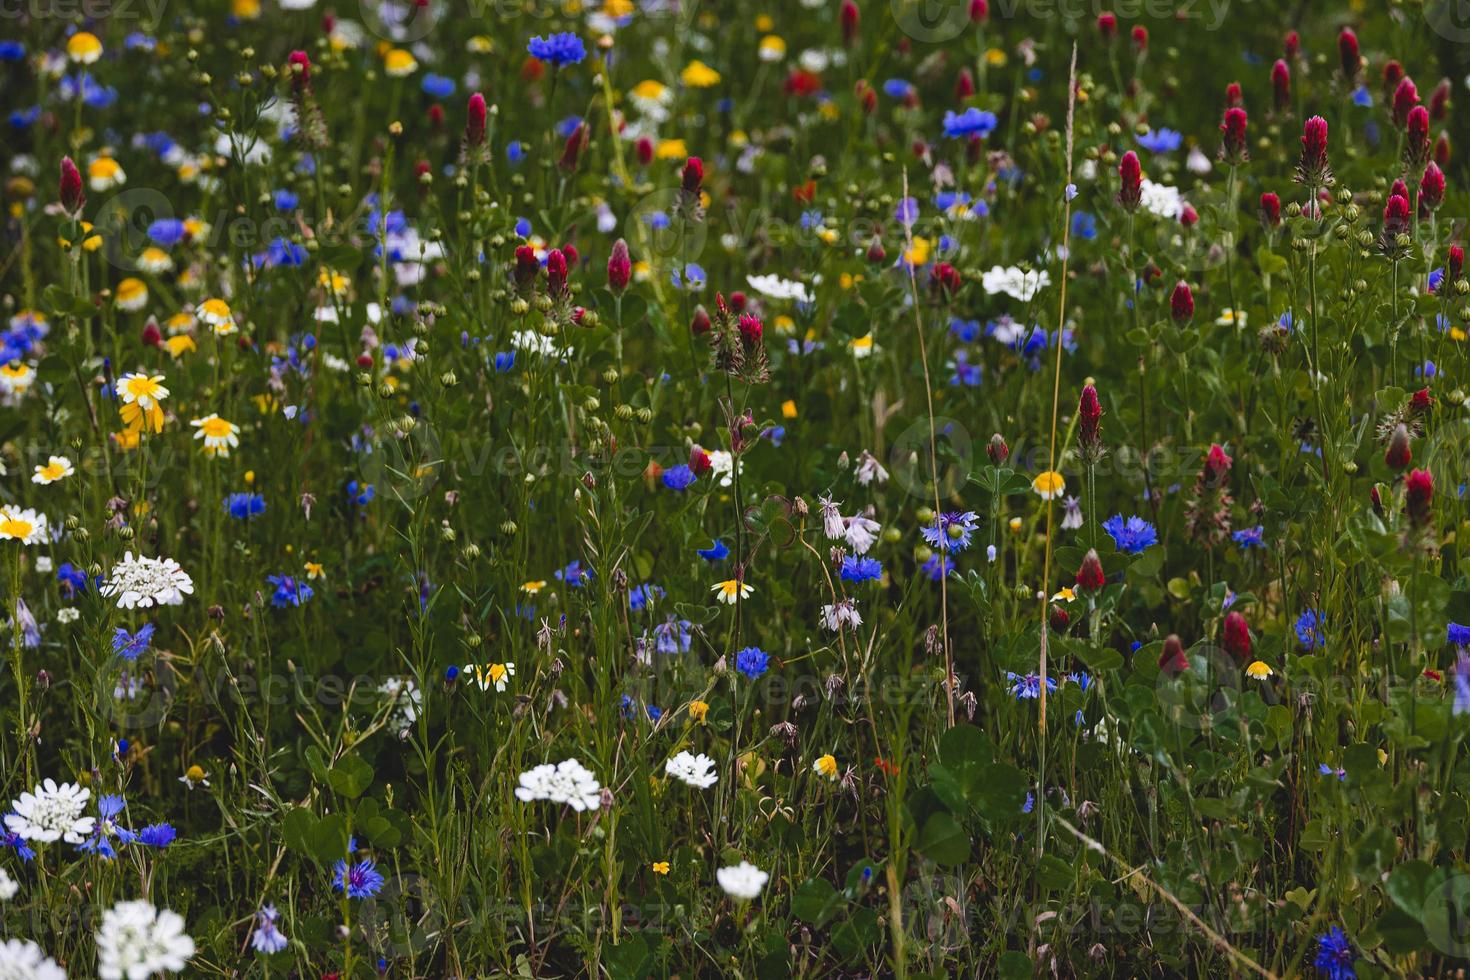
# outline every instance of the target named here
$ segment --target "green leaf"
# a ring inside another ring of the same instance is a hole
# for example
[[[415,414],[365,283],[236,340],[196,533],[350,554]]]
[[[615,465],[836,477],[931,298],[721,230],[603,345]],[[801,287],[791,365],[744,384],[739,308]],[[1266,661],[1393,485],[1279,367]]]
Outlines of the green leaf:
[[[801,920],[815,926],[823,926],[845,902],[843,896],[826,879],[812,878],[800,885],[793,895],[791,905],[791,914]]]
[[[970,840],[963,827],[947,811],[940,811],[931,815],[924,825],[918,845],[920,851],[941,866],[956,866],[964,863],[970,856]]]
[[[1037,882],[1044,888],[1055,892],[1071,887],[1075,882],[1077,875],[1077,866],[1069,863],[1053,855],[1045,855],[1040,861],[1036,869]]]
[[[343,757],[327,774],[329,784],[338,793],[346,797],[355,799],[371,786],[374,774],[371,766],[354,754]]]

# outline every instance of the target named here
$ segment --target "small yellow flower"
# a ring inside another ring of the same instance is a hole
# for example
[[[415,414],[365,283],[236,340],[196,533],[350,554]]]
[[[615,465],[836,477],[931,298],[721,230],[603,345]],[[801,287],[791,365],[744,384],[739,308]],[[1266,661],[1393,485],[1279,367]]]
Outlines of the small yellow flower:
[[[192,333],[197,323],[197,319],[191,312],[180,312],[169,317],[164,324],[167,335],[174,336],[187,333]]]
[[[466,49],[469,53],[476,54],[487,54],[491,52],[493,48],[491,39],[483,35],[474,35],[466,43]]]
[[[94,233],[94,227],[92,223],[84,221],[81,224],[83,235],[82,247],[85,251],[94,252],[104,243],[101,235]],[[59,243],[65,248],[71,246],[71,240],[58,236]]]
[[[196,351],[197,346],[192,336],[184,334],[168,337],[164,342],[164,346],[173,358],[177,359],[185,353]]]
[[[118,285],[115,292],[115,304],[118,308],[127,312],[136,312],[144,308],[147,304],[149,297],[147,286],[142,280],[132,277],[121,280]]]
[[[871,356],[875,349],[873,335],[869,333],[861,337],[852,339],[849,343],[849,349],[854,358],[861,359]]]
[[[546,580],[532,580],[524,583],[520,586],[521,591],[529,595],[535,596],[541,592],[547,584]]]
[[[716,584],[710,590],[716,594],[717,601],[730,605],[735,605],[738,599],[748,598],[753,592],[753,587],[736,579],[731,579]]]
[[[241,20],[253,20],[258,19],[261,13],[261,5],[260,0],[232,0],[232,12],[235,17]]]
[[[991,48],[986,52],[985,57],[988,64],[995,67],[1003,67],[1007,62],[1007,56],[1003,50],[996,48]]]
[[[718,72],[698,59],[694,59],[681,71],[681,78],[686,85],[695,88],[707,88],[720,83],[721,77]]]
[[[686,142],[681,139],[664,139],[658,143],[655,154],[657,159],[668,160],[680,160],[687,159],[689,155]]]
[[[323,268],[320,272],[318,278],[318,286],[329,287],[334,294],[340,296],[346,293],[351,281],[349,277],[339,272]]]
[[[74,474],[75,470],[70,460],[63,456],[50,456],[46,465],[35,466],[31,482],[42,485],[49,485]]]
[[[798,414],[796,401],[789,399],[782,403],[781,408],[782,417],[786,419],[795,419]]]
[[[651,863],[651,869],[655,874],[662,875],[667,875],[670,870],[670,863],[667,861],[656,861]]]
[[[1051,500],[1061,495],[1066,490],[1063,475],[1055,471],[1045,471],[1037,476],[1033,481],[1032,486],[1034,491],[1045,500]]]
[[[1261,660],[1256,660],[1246,667],[1245,671],[1247,675],[1253,679],[1261,680],[1265,680],[1273,676],[1274,672],[1271,667]]]
[[[403,49],[395,48],[387,52],[384,58],[384,70],[389,76],[397,78],[405,77],[415,71],[418,66],[416,61],[411,53]]]
[[[787,48],[786,41],[777,35],[768,35],[763,37],[759,43],[758,56],[761,61],[768,62],[775,62],[784,58]]]
[[[305,574],[308,580],[319,580],[325,578],[323,565],[320,563],[308,561],[304,563]]]
[[[84,31],[79,31],[69,38],[67,44],[67,52],[70,59],[76,63],[89,65],[95,63],[100,57],[103,51],[102,45],[99,39],[91,33]]]
[[[1232,308],[1227,307],[1222,310],[1220,315],[1215,322],[1220,326],[1234,326],[1240,328],[1244,328],[1247,324],[1247,314],[1243,311],[1237,314]]]
[[[1074,601],[1076,597],[1075,592],[1071,587],[1064,587],[1052,596],[1052,601],[1063,601],[1070,602]]]
[[[689,704],[688,711],[690,720],[697,723],[703,724],[706,718],[709,708],[709,704],[701,700],[694,700]]]
[[[1009,530],[1013,533],[1020,533],[1023,525],[1022,519],[1018,517],[1011,517],[1008,521]]]
[[[140,433],[135,430],[125,430],[112,434],[112,439],[119,449],[124,452],[136,450],[140,443]]]
[[[35,380],[35,370],[29,365],[17,360],[0,367],[0,390],[12,395],[19,395],[25,393]]]
[[[755,20],[755,27],[758,33],[768,33],[774,28],[774,19],[768,14],[758,14]]]
[[[919,266],[927,264],[931,251],[931,243],[925,238],[921,236],[914,236],[911,246],[905,252],[903,258],[908,265]]]
[[[824,754],[814,761],[812,768],[815,773],[830,780],[835,780],[838,776],[838,762],[832,754]]]

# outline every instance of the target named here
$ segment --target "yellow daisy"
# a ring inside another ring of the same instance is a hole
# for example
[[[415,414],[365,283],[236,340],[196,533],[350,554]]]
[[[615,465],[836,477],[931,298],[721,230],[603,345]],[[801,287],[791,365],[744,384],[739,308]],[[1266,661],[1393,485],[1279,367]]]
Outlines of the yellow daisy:
[[[140,279],[133,277],[122,279],[116,289],[114,302],[118,308],[127,312],[136,312],[144,308],[148,304],[149,294],[146,284]]]
[[[170,394],[163,385],[164,375],[151,376],[141,373],[131,373],[121,376],[116,383],[116,391],[123,404],[119,407],[121,418],[128,430],[136,433],[148,428],[156,433],[163,432],[164,414],[160,402]]]
[[[185,353],[196,351],[197,346],[192,336],[185,334],[168,337],[164,342],[164,346],[173,358],[177,359]]]
[[[753,587],[736,579],[731,579],[716,584],[710,590],[716,594],[717,600],[722,603],[732,605],[736,604],[737,600],[748,598],[753,592]]]
[[[233,316],[229,306],[223,299],[211,298],[200,304],[196,312],[199,319],[213,327],[218,327],[232,322]]]
[[[203,449],[206,454],[228,457],[232,449],[239,447],[239,426],[212,413],[204,417],[191,420],[190,425],[196,429],[194,438],[203,441]]]
[[[1066,490],[1063,475],[1055,471],[1047,471],[1040,474],[1033,480],[1032,485],[1034,491],[1045,500],[1051,500],[1061,495]]]
[[[780,61],[785,56],[787,49],[786,42],[781,37],[774,35],[767,35],[759,41],[758,56],[761,61],[768,62]]]
[[[67,52],[70,59],[76,63],[89,65],[95,63],[100,57],[103,51],[102,45],[99,39],[90,32],[80,31],[69,37],[67,44]]]
[[[812,766],[814,772],[830,780],[835,780],[838,776],[838,762],[832,754],[824,754],[815,760]]]
[[[142,252],[137,261],[139,269],[150,274],[156,274],[170,271],[174,264],[172,259],[166,251],[155,246],[150,246]]]
[[[694,59],[681,71],[681,78],[686,85],[695,88],[707,88],[718,84],[722,78],[718,72],[698,59]]]
[[[125,183],[126,175],[119,164],[114,158],[107,156],[101,156],[91,161],[88,167],[88,180],[90,189],[97,192],[102,192]]]
[[[522,592],[533,596],[539,594],[546,585],[546,580],[532,580],[522,584],[520,588]]]
[[[1265,680],[1273,676],[1274,672],[1271,667],[1263,661],[1256,660],[1245,668],[1246,675],[1254,679],[1261,680]]]
[[[46,537],[46,516],[31,509],[6,508],[0,509],[0,540],[16,540],[25,545],[32,545],[40,542]]]
[[[467,665],[464,669],[472,678],[482,691],[488,691],[492,685],[497,692],[504,692],[508,686],[509,680],[515,673],[515,664],[508,662],[482,665]]]
[[[655,874],[666,875],[670,872],[670,862],[666,861],[656,861],[651,863],[651,869]]]
[[[384,70],[389,76],[397,78],[405,77],[415,71],[418,66],[416,61],[411,53],[403,49],[395,48],[388,51],[384,58]]]
[[[70,460],[66,457],[53,455],[48,458],[47,464],[35,466],[31,482],[41,485],[49,485],[74,474],[75,470]]]
[[[709,708],[709,704],[701,700],[693,700],[688,707],[688,712],[690,720],[701,724],[705,721]]]

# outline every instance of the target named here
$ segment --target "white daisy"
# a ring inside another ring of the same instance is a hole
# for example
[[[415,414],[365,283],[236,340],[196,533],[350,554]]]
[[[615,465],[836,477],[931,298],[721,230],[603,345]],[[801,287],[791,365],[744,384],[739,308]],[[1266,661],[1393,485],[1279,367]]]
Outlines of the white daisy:
[[[41,485],[49,485],[74,474],[75,470],[73,465],[67,457],[53,455],[48,458],[48,462],[44,465],[35,465],[32,482]]]
[[[769,878],[769,874],[743,860],[740,864],[718,869],[716,873],[717,881],[725,892],[734,898],[747,901],[758,897]]]
[[[665,770],[666,774],[688,785],[701,789],[706,789],[714,785],[718,779],[714,760],[703,754],[696,755],[686,751],[681,751],[666,762]]]
[[[33,509],[6,508],[0,508],[0,540],[16,540],[25,545],[33,545],[45,539],[47,528],[47,518]]]

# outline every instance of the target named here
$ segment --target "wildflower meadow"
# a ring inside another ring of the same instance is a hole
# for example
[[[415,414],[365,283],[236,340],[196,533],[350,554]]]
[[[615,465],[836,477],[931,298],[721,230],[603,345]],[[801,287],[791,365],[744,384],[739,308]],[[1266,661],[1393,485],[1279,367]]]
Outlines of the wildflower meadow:
[[[360,0],[16,0],[0,17],[0,979],[642,977],[1457,977],[1470,968],[1470,573],[1458,547],[1470,532],[1470,288],[1464,250],[1470,169],[1470,18],[1451,0]]]

